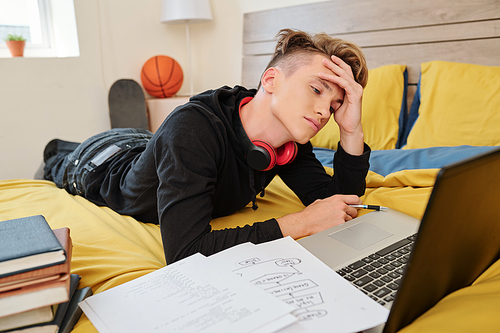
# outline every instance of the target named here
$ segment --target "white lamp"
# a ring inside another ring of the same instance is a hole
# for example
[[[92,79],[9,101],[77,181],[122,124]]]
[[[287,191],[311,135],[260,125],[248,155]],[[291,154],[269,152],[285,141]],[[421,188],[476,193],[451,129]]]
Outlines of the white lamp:
[[[189,23],[195,23],[204,22],[212,20],[212,14],[209,0],[162,0],[161,11],[161,22],[173,23],[175,24],[180,23],[184,23],[186,27],[186,35],[188,51],[189,63],[190,91],[190,96],[194,96],[193,87],[192,62],[189,27]]]

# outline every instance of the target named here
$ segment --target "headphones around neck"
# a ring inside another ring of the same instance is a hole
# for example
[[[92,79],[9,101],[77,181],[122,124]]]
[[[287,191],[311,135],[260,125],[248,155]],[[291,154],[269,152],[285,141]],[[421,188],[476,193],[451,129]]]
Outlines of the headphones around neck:
[[[243,127],[240,116],[239,115],[235,121],[235,127],[236,133],[245,149],[247,164],[254,169],[260,171],[267,171],[272,169],[276,165],[285,165],[292,162],[295,158],[297,156],[298,148],[296,143],[292,141],[286,143],[277,149],[275,149],[268,143],[262,140],[256,140],[250,141]],[[240,107],[245,104],[251,100],[251,97],[247,97],[242,100]]]
[[[253,140],[247,152],[246,158],[248,163],[253,169],[261,171],[267,171],[271,169],[276,165],[285,165],[292,162],[296,157],[298,149],[296,143],[292,141],[287,143],[275,150],[271,145],[264,141],[260,140]]]

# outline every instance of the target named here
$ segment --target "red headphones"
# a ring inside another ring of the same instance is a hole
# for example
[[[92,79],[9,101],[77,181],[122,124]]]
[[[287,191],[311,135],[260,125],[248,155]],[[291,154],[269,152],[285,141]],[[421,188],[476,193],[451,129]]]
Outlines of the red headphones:
[[[236,127],[236,131],[242,143],[244,144],[246,152],[246,159],[249,166],[258,171],[267,171],[271,169],[276,165],[285,165],[292,162],[297,155],[298,149],[297,144],[293,141],[285,143],[284,145],[275,150],[269,143],[261,140],[254,140],[250,142],[241,122],[241,118],[239,117],[235,120]],[[240,112],[242,106],[250,101],[253,97],[245,97],[240,104]]]
[[[271,169],[276,165],[285,165],[292,162],[296,157],[298,149],[296,143],[292,141],[287,143],[275,150],[271,145],[264,141],[260,140],[253,140],[251,149],[248,149],[246,158],[249,165],[254,169],[261,171],[267,171]]]

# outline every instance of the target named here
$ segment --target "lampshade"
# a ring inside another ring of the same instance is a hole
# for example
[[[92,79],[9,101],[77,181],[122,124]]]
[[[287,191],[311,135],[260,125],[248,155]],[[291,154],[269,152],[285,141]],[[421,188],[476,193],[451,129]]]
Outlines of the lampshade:
[[[161,11],[161,22],[176,23],[184,23],[188,20],[190,24],[212,20],[212,14],[209,0],[162,0]]]

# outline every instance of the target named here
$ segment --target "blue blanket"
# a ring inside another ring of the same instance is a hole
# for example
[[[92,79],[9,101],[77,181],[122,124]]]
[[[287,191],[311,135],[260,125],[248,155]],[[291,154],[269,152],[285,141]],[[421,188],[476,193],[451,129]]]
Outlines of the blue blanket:
[[[380,150],[372,151],[370,159],[370,170],[383,176],[386,176],[391,173],[403,170],[420,169],[439,169],[446,165],[454,163],[489,151],[499,147],[491,146],[467,146],[446,147],[435,147],[416,149],[402,149]],[[314,148],[313,150],[316,156],[324,166],[332,168],[333,164],[334,150],[323,148]]]

